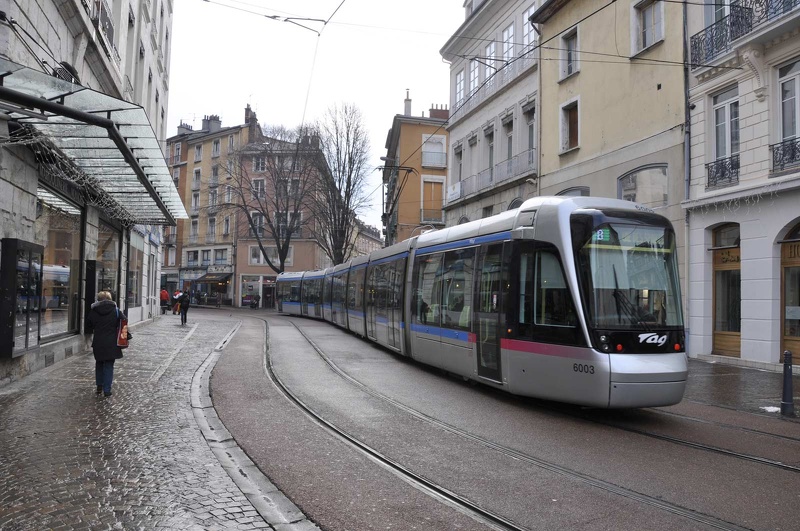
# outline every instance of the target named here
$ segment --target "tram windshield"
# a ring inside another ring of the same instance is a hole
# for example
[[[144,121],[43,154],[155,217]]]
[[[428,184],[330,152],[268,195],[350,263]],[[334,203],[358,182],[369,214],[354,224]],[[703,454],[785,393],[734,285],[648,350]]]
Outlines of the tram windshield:
[[[579,275],[586,297],[588,320],[594,328],[643,329],[683,326],[674,234],[670,227],[610,222],[595,226],[583,241],[578,250]]]

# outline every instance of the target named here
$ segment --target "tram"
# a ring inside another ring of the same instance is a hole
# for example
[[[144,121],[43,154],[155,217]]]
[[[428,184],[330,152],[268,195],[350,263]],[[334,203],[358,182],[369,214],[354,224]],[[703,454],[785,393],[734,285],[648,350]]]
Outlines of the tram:
[[[326,270],[280,274],[277,280],[278,312],[324,320],[417,361],[514,394],[599,408],[632,408],[673,405],[681,401],[686,385],[687,363],[674,231],[669,221],[649,208],[623,200],[586,197],[541,197],[528,200],[516,210],[421,235]]]

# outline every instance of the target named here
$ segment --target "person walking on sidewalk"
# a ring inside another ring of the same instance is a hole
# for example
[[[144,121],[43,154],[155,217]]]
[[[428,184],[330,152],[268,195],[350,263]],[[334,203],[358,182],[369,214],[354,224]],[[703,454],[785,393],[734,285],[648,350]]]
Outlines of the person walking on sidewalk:
[[[92,343],[93,351],[96,362],[95,372],[96,378],[96,394],[103,393],[106,398],[112,395],[113,370],[115,361],[123,357],[122,351],[117,345],[118,320],[128,318],[118,309],[109,291],[102,291],[97,294],[97,301],[91,307],[87,320],[89,327],[93,332],[93,339]]]
[[[184,326],[187,321],[187,314],[190,304],[190,297],[188,293],[183,293],[178,299],[179,308],[181,319],[181,325]]]
[[[160,294],[160,300],[162,315],[166,314],[166,312],[169,307],[169,302],[170,296],[166,289],[162,288]]]

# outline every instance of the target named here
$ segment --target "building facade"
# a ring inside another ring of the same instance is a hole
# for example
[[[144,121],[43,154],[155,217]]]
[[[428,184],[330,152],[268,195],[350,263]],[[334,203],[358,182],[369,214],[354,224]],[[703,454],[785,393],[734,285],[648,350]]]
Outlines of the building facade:
[[[216,304],[218,296],[222,305],[234,305],[234,282],[236,247],[236,215],[224,206],[233,201],[232,179],[235,175],[240,150],[249,143],[251,138],[261,138],[261,132],[256,115],[248,105],[245,109],[243,125],[223,127],[218,116],[211,115],[203,117],[201,130],[195,131],[185,123],[178,126],[178,134],[167,140],[167,153],[173,179],[190,216],[188,220],[182,221],[165,235],[164,262],[161,285],[171,293],[176,289],[190,292],[195,304]]]
[[[793,351],[795,364],[800,356],[800,186],[800,144],[798,140],[800,76],[800,5],[796,2],[750,1],[711,3],[687,6],[691,70],[689,78],[689,107],[691,114],[691,180],[688,199],[684,204],[688,220],[690,268],[687,297],[689,301],[689,352],[691,356],[712,357],[734,363],[768,367],[783,361],[783,351]]]
[[[168,96],[169,40],[172,18],[172,2],[134,1],[126,4],[102,1],[20,2],[6,4],[4,22],[0,26],[0,69],[3,79],[0,94],[0,234],[0,383],[11,381],[85,350],[87,341],[84,319],[98,291],[107,290],[133,323],[158,316],[161,225],[171,225],[186,214],[164,161],[163,142]]]
[[[383,183],[386,187],[383,220],[386,246],[419,234],[419,230],[444,227],[443,199],[446,183],[448,134],[445,127],[450,112],[445,108],[431,107],[428,118],[411,116],[411,100],[407,95],[404,104],[404,114],[395,116],[385,144],[387,153],[383,170]]]
[[[538,170],[538,115],[539,65],[536,32],[528,21],[537,6],[536,1],[467,0],[465,4],[465,21],[441,49],[441,56],[450,63],[450,119],[447,126],[450,142],[450,158],[444,210],[447,226],[481,218],[517,207],[527,198],[535,195]]]

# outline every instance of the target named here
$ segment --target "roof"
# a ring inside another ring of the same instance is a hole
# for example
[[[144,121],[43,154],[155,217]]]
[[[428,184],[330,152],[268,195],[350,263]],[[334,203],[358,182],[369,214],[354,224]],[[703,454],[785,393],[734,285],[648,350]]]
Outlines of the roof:
[[[7,143],[25,143],[34,151],[41,162],[57,167],[58,172],[84,190],[91,202],[125,224],[150,224],[175,225],[175,220],[188,218],[183,203],[174,185],[161,148],[146,113],[142,107],[0,58],[0,112],[5,112],[9,120],[21,125],[23,130],[12,135]]]
[[[568,0],[546,0],[533,14],[530,18],[530,21],[534,23],[545,23],[563,7],[570,1]]]

